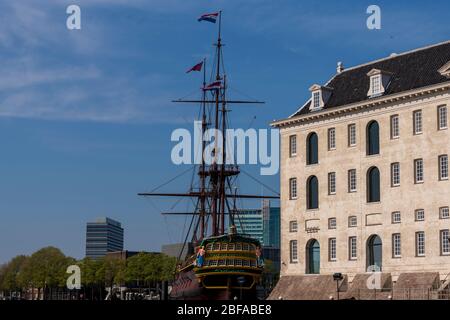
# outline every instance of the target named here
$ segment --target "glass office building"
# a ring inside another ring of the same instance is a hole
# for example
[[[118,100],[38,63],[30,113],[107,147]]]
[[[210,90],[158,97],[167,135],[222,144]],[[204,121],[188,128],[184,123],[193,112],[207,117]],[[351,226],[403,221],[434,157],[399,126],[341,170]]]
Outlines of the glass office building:
[[[261,209],[241,209],[235,217],[235,223],[238,233],[242,233],[250,236],[255,239],[259,240],[262,245],[263,243],[263,217]]]
[[[247,234],[260,241],[263,246],[276,248],[280,248],[280,207],[271,207],[269,201],[263,201],[262,209],[245,209],[239,210],[239,214],[235,219],[236,228],[239,233]]]
[[[269,201],[265,200],[263,203],[262,211],[263,213],[263,245],[267,247],[280,248],[280,207],[271,207]]]
[[[119,222],[109,218],[101,218],[96,221],[87,223],[86,232],[86,257],[97,259],[104,257],[109,252],[122,251],[123,247],[124,231]]]

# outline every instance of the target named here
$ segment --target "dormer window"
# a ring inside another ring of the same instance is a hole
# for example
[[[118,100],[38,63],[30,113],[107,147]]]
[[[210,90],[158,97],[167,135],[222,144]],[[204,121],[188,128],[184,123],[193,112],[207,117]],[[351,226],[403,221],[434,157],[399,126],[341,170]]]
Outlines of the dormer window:
[[[376,97],[381,95],[385,93],[391,79],[392,73],[385,71],[377,69],[373,69],[366,75],[370,77],[370,85],[368,93],[369,98],[370,97]]]
[[[309,90],[312,92],[310,111],[316,111],[320,110],[325,106],[329,99],[331,95],[333,89],[329,87],[317,85],[317,84],[312,85]]]
[[[449,78],[450,78],[450,61],[449,61],[445,64],[438,70],[441,75],[446,77]]]
[[[313,93],[313,108],[315,108],[315,109],[320,107],[320,92],[318,91],[314,92]]]
[[[372,90],[371,95],[376,95],[380,93],[381,93],[381,75],[379,75],[371,77],[371,88]]]

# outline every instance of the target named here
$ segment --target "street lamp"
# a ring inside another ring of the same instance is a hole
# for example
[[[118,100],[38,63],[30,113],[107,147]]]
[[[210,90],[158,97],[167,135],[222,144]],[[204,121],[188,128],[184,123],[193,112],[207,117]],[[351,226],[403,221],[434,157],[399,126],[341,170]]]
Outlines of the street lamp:
[[[339,281],[343,279],[342,273],[334,273],[333,276],[333,280],[336,281],[336,288],[337,296],[337,300],[339,300]]]

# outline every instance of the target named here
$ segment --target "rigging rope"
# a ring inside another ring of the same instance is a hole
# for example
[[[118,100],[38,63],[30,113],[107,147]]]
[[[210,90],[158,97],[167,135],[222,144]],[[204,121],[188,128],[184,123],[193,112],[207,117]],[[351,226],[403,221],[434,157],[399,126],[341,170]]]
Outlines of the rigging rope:
[[[193,169],[190,166],[188,169],[182,172],[166,182],[156,187],[149,192],[150,193],[154,192],[160,188],[170,183],[178,178],[182,176],[191,170]]]
[[[267,189],[271,191],[275,194],[279,196],[279,193],[275,190],[263,183],[259,180],[256,178],[255,178],[241,168],[240,171],[249,177],[253,180],[265,187]]]

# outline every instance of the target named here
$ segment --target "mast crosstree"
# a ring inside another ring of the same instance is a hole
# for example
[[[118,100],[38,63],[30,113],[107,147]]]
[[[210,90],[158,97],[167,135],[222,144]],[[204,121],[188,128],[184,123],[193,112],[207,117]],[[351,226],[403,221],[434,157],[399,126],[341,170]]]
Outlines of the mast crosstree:
[[[161,214],[190,215],[198,218],[192,239],[201,240],[208,236],[219,236],[225,234],[225,215],[229,215],[230,222],[234,221],[234,215],[237,211],[235,203],[236,199],[279,199],[279,195],[271,196],[240,194],[232,189],[233,181],[240,173],[239,166],[226,164],[226,134],[221,134],[222,141],[218,141],[217,136],[213,138],[215,142],[213,154],[214,158],[210,165],[205,164],[204,153],[207,144],[202,138],[201,157],[201,162],[197,173],[199,178],[199,190],[185,193],[166,193],[148,192],[138,193],[139,196],[147,196],[186,197],[197,198],[196,209],[192,212],[166,212]],[[173,100],[177,103],[188,103],[201,104],[201,136],[203,137],[208,128],[209,124],[207,117],[208,107],[214,108],[212,123],[215,131],[226,132],[227,120],[227,104],[261,104],[265,102],[253,100],[227,100],[226,96],[227,84],[227,78],[225,72],[220,69],[223,62],[221,30],[222,16],[222,10],[218,14],[218,34],[217,41],[214,45],[216,49],[215,64],[215,80],[214,84],[221,84],[209,89],[206,83],[206,59],[203,60],[203,77],[202,100]],[[207,235],[209,224],[211,228],[211,233]],[[233,199],[233,205],[229,204],[229,199]]]

